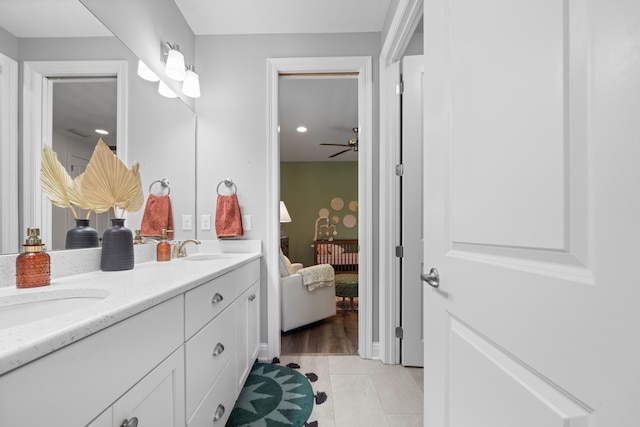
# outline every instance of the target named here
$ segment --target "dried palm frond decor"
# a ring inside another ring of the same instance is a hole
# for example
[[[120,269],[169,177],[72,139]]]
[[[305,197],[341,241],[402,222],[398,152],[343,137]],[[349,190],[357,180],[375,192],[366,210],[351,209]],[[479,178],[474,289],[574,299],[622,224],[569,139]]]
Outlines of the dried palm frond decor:
[[[54,206],[68,208],[72,211],[76,224],[75,228],[68,230],[66,237],[65,249],[93,248],[99,246],[98,234],[96,230],[89,226],[89,216],[94,209],[82,195],[80,184],[83,177],[82,173],[73,180],[59,161],[56,154],[49,145],[44,145],[43,149],[41,167],[41,187]],[[78,209],[86,209],[86,217],[81,219],[78,215]]]
[[[111,219],[113,226],[104,231],[103,237],[101,263],[101,270],[106,271],[116,271],[132,269],[134,265],[133,236],[131,230],[125,227],[123,216],[125,212],[137,212],[142,206],[144,201],[139,170],[139,165],[136,161],[130,170],[124,164],[109,148],[100,138],[97,144],[80,183],[81,193],[95,211],[100,212],[112,210],[115,218]]]

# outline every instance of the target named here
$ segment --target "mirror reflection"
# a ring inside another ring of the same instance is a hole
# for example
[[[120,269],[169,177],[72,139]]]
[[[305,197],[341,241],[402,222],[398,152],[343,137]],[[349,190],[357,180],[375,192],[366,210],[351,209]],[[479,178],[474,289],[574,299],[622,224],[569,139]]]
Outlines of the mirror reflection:
[[[73,180],[84,172],[91,156],[96,138],[100,138],[117,154],[117,78],[113,76],[103,77],[68,77],[50,79],[52,86],[52,148],[57,154],[59,160]],[[70,209],[52,206],[52,243],[50,249],[65,249],[67,231],[76,226],[75,217]],[[109,214],[90,212],[88,218],[82,210],[76,213],[80,219],[90,219],[90,226],[96,229],[100,237],[109,224]]]
[[[49,250],[64,247],[63,238],[73,221],[66,209],[54,208],[39,188],[39,163],[28,164],[29,153],[40,153],[43,143],[51,144],[70,175],[78,174],[101,135],[95,134],[94,124],[85,123],[86,118],[73,118],[60,98],[76,101],[84,113],[91,112],[90,106],[97,106],[102,111],[90,113],[97,120],[106,123],[103,127],[115,126],[118,130],[102,137],[117,153],[129,168],[135,161],[139,162],[145,201],[149,194],[151,182],[165,180],[170,183],[172,215],[176,224],[181,225],[182,216],[195,214],[195,115],[192,109],[180,100],[164,98],[157,93],[157,86],[141,79],[136,74],[138,59],[131,50],[110,33],[79,1],[55,2],[56,11],[49,10],[40,1],[37,8],[32,0],[24,0],[9,6],[0,6],[0,52],[18,63],[22,74],[27,63],[61,63],[99,61],[126,61],[126,69],[121,82],[114,82],[114,75],[91,75],[94,83],[103,82],[106,86],[123,85],[127,88],[122,97],[115,96],[112,88],[103,93],[91,95],[84,76],[74,74],[43,80],[51,95],[44,102],[42,109],[44,117],[50,117],[51,123],[44,128],[40,142],[25,134],[23,122],[38,121],[38,117],[30,117],[31,109],[26,109],[23,87],[18,88],[19,97],[13,108],[23,116],[17,131],[20,158],[26,162],[16,165],[19,191],[18,214],[19,224],[12,225],[12,230],[19,229],[18,247],[3,248],[2,253],[19,252],[27,226],[39,227]],[[144,207],[139,212],[127,215],[126,226],[133,230],[140,228]],[[183,230],[176,225],[174,239],[195,238],[195,230]],[[104,226],[94,214],[91,225],[101,230]],[[113,104],[119,101],[123,104],[114,121]],[[2,187],[17,184],[4,181]],[[63,118],[66,122],[58,127],[58,120]],[[64,95],[66,89],[77,91]]]

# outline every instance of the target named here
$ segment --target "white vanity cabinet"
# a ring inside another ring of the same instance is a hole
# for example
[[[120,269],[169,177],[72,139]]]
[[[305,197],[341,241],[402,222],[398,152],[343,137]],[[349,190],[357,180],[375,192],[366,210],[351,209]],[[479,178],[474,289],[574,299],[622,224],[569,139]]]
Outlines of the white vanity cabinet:
[[[241,371],[245,371],[249,352],[253,358],[257,353],[259,345],[259,303],[260,265],[259,260],[255,260],[235,270],[187,292],[185,299],[186,325],[186,401],[187,423],[189,427],[209,426],[224,426],[244,382],[246,374],[239,384]],[[249,345],[248,335],[258,338]],[[248,302],[252,310],[249,315]]]
[[[236,385],[240,391],[258,355],[259,347],[259,321],[260,293],[259,282],[257,282],[242,294],[238,299],[236,303],[237,352],[237,366]]]
[[[61,426],[126,427],[137,425],[141,427],[178,427],[224,426],[259,349],[260,259],[254,259],[226,273],[80,340],[0,376],[0,426]]]
[[[116,402],[128,391],[133,391],[136,384],[141,384],[155,372],[166,358],[174,352],[181,353],[184,340],[184,297],[180,295],[112,326],[17,369],[0,376],[0,426],[83,426],[88,424]],[[178,409],[184,400],[183,381],[170,398]],[[133,413],[123,415],[121,420],[114,419],[112,425],[120,426],[122,419],[134,417]],[[183,372],[183,364],[176,364],[177,377]]]
[[[149,426],[158,427],[174,427],[183,426],[185,414],[184,405],[184,352],[182,346],[170,356],[119,399],[93,422],[88,427],[131,427],[137,425],[141,427]]]

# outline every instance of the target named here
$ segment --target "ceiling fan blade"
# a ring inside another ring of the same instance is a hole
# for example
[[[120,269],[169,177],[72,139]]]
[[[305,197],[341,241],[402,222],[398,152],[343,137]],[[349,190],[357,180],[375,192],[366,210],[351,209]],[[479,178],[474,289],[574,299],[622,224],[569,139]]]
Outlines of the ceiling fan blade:
[[[332,158],[349,151],[351,151],[351,149],[347,149],[343,150],[328,157],[331,158]]]
[[[333,146],[340,146],[347,147],[351,145],[345,144],[341,144],[325,143],[321,143],[318,145]]]

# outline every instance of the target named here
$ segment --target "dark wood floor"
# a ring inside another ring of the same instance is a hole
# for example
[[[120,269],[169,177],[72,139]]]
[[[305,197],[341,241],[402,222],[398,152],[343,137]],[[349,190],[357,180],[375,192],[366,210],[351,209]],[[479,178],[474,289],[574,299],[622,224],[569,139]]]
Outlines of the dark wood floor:
[[[348,301],[337,300],[338,309],[337,314],[331,317],[281,334],[281,354],[357,354],[358,344],[358,310],[351,311]]]

